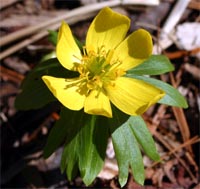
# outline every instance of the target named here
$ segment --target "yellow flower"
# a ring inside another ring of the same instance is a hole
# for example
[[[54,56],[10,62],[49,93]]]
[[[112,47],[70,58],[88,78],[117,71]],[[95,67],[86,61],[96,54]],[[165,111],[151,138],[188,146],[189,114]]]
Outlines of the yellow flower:
[[[66,69],[79,72],[79,77],[70,79],[64,78],[58,78],[50,76],[43,76],[42,79],[53,94],[64,106],[72,110],[79,110],[84,108],[85,113],[112,117],[111,102],[119,109],[129,115],[139,115],[145,112],[151,105],[155,103],[165,95],[163,91],[151,85],[139,80],[123,77],[126,73],[126,71],[140,64],[150,56],[152,52],[152,40],[150,35],[147,31],[140,29],[134,32],[126,38],[125,37],[130,25],[130,20],[125,16],[112,11],[110,8],[106,7],[100,11],[91,24],[88,31],[86,39],[86,44],[81,52],[76,43],[69,27],[66,23],[63,22],[59,30],[58,37],[58,41],[56,49],[57,57],[59,61]]]

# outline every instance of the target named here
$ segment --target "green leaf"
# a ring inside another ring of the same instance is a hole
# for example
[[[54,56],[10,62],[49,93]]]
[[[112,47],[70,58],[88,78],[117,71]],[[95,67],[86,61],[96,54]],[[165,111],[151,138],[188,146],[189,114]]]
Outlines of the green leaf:
[[[106,124],[101,122],[100,119],[95,116],[88,115],[83,113],[82,116],[76,119],[78,121],[72,126],[77,128],[77,133],[69,143],[66,143],[62,157],[61,166],[62,171],[66,170],[67,175],[68,179],[73,179],[73,173],[76,172],[76,166],[78,165],[79,171],[80,169],[81,176],[83,180],[86,185],[90,185],[97,176],[103,167],[108,136],[108,128]]]
[[[96,122],[96,116],[90,116],[90,119],[86,122],[86,126],[82,129],[79,136],[80,136],[79,141],[79,152],[78,150],[79,158],[79,165],[81,176],[85,184],[87,185],[91,184],[94,179],[95,179],[102,168],[104,163],[105,153],[106,148],[107,144],[108,134],[106,133],[107,129],[106,125],[101,125],[95,124]],[[100,138],[100,141],[97,140],[97,136],[99,140]]]
[[[63,173],[66,169],[66,174],[69,180],[72,180],[76,175],[78,171],[78,166],[79,140],[79,134],[84,125],[85,115],[83,111],[84,110],[78,111],[80,112],[72,111],[75,114],[73,115],[69,115],[68,112],[63,112],[61,119],[63,119],[63,127],[67,128],[65,140],[65,144],[62,156],[61,163],[61,170]],[[62,108],[66,111],[68,110],[66,108]]]
[[[129,122],[130,116],[122,112],[114,106],[112,106],[113,116],[113,118],[109,119],[108,118],[109,124],[109,126],[113,143],[114,148],[119,169],[119,182],[122,188],[127,182],[129,170],[129,166],[131,166],[133,173],[134,178],[139,184],[143,184],[144,182],[144,169],[142,157],[139,147],[139,146],[129,125]]]
[[[36,109],[41,108],[47,104],[56,100],[49,90],[47,88],[43,82],[39,78],[35,78],[27,77],[24,82],[23,84],[22,91],[20,94],[18,94],[15,100],[15,107],[19,110],[25,110]]]
[[[153,160],[156,161],[160,160],[160,157],[156,149],[156,147],[153,139],[151,135],[151,134],[146,126],[146,125],[142,117],[138,116],[131,116],[129,120],[129,123],[132,130],[138,142],[142,147],[144,151],[147,155],[149,157]]]
[[[136,139],[129,125],[129,120],[121,126],[117,128],[111,127],[112,133],[112,139],[115,152],[119,168],[119,181],[122,188],[125,184],[126,184],[128,176],[129,165],[131,166],[134,178],[136,182],[142,185],[144,184],[145,175],[144,174],[144,168],[143,161],[140,149]]]
[[[57,31],[49,30],[48,29],[49,34],[48,39],[55,47],[57,43],[57,41],[58,32]]]
[[[130,116],[124,113],[118,109],[114,106],[112,106],[113,118],[108,119],[110,131],[112,133],[114,133],[115,130],[126,122]],[[119,174],[119,182],[121,186],[124,186],[126,184],[128,177],[129,164],[128,163],[126,159],[126,156],[120,158],[118,158]],[[122,151],[124,151],[125,150],[124,154],[127,153],[127,149],[126,151],[124,147],[123,149],[123,143],[117,145],[118,139],[117,141],[117,137],[116,140],[116,146],[121,145],[122,147]],[[118,152],[116,148],[115,152],[116,156],[119,157],[120,157],[120,150],[119,148],[119,152]],[[125,165],[123,166],[119,166],[120,165]],[[113,136],[112,139],[113,141]],[[118,154],[119,153],[119,155],[116,154]]]
[[[174,69],[174,67],[166,56],[162,55],[152,55],[152,56],[141,64],[136,67],[130,70],[128,70],[127,74],[144,75],[158,75],[171,71],[175,70]]]
[[[78,151],[76,147],[77,147],[77,139],[75,136],[70,142],[65,145],[62,155],[60,167],[61,167],[62,174],[65,170],[68,179],[70,182],[73,178],[74,179],[78,172]]]
[[[119,171],[119,182],[122,188],[127,182],[129,170],[129,148],[127,148],[127,145],[126,136],[124,136],[123,127],[120,127],[114,131],[111,136],[112,136],[112,140],[115,153],[116,158],[118,163]]]
[[[44,75],[49,75],[57,77],[74,77],[76,74],[73,72],[69,71],[62,67],[56,58],[43,62],[42,62],[38,65],[27,75],[22,84],[22,90],[20,94],[16,97],[15,103],[15,107],[20,110],[25,110],[36,109],[41,108],[47,104],[53,101],[56,101],[56,99],[49,90],[44,83],[41,78]]]
[[[48,29],[49,34],[48,39],[55,47],[57,45],[58,33],[57,31],[49,30]],[[82,50],[83,46],[83,44],[74,36],[73,36],[76,43],[80,50]]]
[[[130,116],[121,111],[113,105],[111,103],[112,110],[113,118],[109,118],[108,121],[111,131],[112,132],[118,127],[125,123],[129,118]]]
[[[56,57],[56,52],[54,51],[51,52],[43,56],[41,60],[41,63],[47,61],[49,61],[51,59],[55,59]]]
[[[78,131],[76,127],[74,127],[74,125],[77,121],[81,117],[82,111],[72,111],[64,107],[61,109],[60,118],[55,124],[51,130],[48,137],[47,142],[44,149],[44,158],[48,158],[62,143],[69,143],[70,140],[76,135]]]
[[[82,52],[83,48],[84,44],[80,41],[74,36],[73,37],[77,45]]]
[[[139,76],[131,74],[127,74],[126,76],[141,80],[153,85],[162,90],[165,91],[166,95],[157,103],[165,104],[167,105],[179,107],[186,108],[188,107],[188,105],[184,97],[179,93],[177,89],[176,89],[170,85],[166,83],[159,80],[143,76]]]

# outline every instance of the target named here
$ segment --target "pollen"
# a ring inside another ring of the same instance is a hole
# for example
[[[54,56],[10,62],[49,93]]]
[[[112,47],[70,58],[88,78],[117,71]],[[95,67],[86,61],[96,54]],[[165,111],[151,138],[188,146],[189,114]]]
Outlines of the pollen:
[[[80,79],[78,83],[77,82],[73,83],[76,85],[79,84],[79,90],[84,91],[86,91],[86,94],[89,94],[91,90],[97,90],[98,92],[99,93],[95,96],[97,97],[102,90],[104,90],[104,86],[111,85],[113,88],[115,85],[114,81],[119,77],[125,74],[126,72],[120,68],[119,67],[122,63],[119,59],[114,57],[114,50],[112,50],[106,51],[104,46],[101,46],[97,51],[91,50],[93,48],[88,48],[88,49],[84,46],[83,48],[82,59],[78,61],[81,63],[74,63],[75,67],[75,70],[79,72],[79,77]],[[70,87],[72,86],[68,86],[66,87]]]

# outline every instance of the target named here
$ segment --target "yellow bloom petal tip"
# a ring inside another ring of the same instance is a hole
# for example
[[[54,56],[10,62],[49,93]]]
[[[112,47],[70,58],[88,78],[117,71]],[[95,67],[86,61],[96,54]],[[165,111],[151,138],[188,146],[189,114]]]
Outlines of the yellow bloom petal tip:
[[[74,63],[78,62],[79,64],[82,57],[81,52],[75,41],[71,31],[68,25],[63,21],[60,28],[59,29],[58,36],[58,40],[56,48],[56,54],[58,59],[62,66],[69,70],[74,70]]]

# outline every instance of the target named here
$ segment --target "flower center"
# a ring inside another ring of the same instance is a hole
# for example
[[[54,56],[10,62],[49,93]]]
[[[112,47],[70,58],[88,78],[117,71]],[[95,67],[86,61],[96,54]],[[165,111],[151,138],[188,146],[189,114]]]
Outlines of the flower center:
[[[83,54],[82,58],[81,63],[75,63],[75,68],[80,74],[80,80],[76,82],[76,85],[79,84],[79,92],[83,92],[87,94],[92,90],[97,90],[98,92],[97,96],[103,90],[106,85],[110,85],[114,86],[114,81],[116,78],[125,74],[125,71],[119,68],[117,68],[121,65],[121,61],[117,58],[116,59],[112,56],[114,55],[114,50],[109,50],[107,53],[104,46],[100,47],[97,52],[91,50],[87,51],[86,47],[83,48]]]

